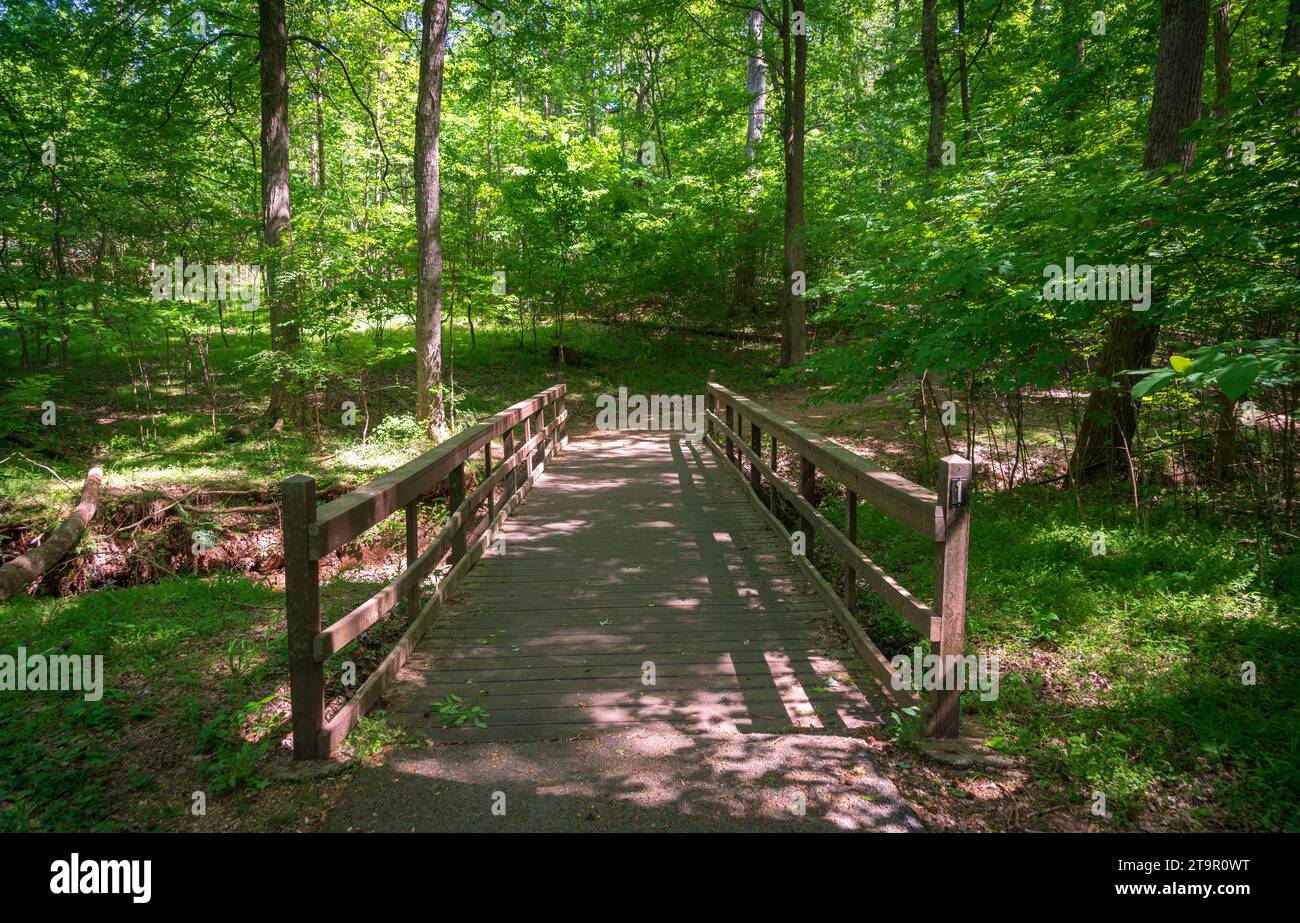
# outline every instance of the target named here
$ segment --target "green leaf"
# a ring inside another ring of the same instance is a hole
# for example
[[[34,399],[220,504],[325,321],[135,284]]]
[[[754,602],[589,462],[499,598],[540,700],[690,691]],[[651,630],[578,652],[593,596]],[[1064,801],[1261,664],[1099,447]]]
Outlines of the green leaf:
[[[1143,397],[1158,387],[1169,379],[1174,377],[1175,373],[1168,369],[1162,369],[1147,376],[1138,382],[1133,388],[1131,392],[1133,398],[1138,399]]]
[[[1220,388],[1228,399],[1235,401],[1247,392],[1256,379],[1259,373],[1259,364],[1254,356],[1247,356],[1235,362],[1218,374],[1217,381]]]
[[[1170,365],[1179,375],[1186,375],[1194,363],[1194,360],[1180,355],[1174,355],[1170,357]]]

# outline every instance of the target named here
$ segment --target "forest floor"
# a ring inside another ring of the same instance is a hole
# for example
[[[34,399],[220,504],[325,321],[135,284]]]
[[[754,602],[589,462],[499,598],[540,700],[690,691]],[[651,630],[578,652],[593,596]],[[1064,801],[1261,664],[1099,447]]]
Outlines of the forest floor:
[[[149,394],[106,360],[79,362],[77,383],[47,382],[60,411],[58,427],[11,430],[0,466],[0,559],[15,555],[59,519],[92,457],[106,461],[105,489],[89,541],[36,593],[0,607],[0,651],[103,653],[107,675],[104,699],[91,703],[74,694],[0,697],[0,829],[278,830],[316,828],[349,784],[352,765],[383,760],[400,736],[377,711],[349,737],[335,776],[296,781],[287,774],[287,678],[275,485],[287,474],[313,471],[327,496],[350,488],[418,453],[423,446],[411,420],[409,354],[369,365],[363,381],[334,381],[323,395],[325,408],[350,400],[370,413],[350,428],[331,410],[316,428],[269,430],[258,419],[266,398],[240,369],[254,348],[233,338],[229,350],[212,349],[218,376],[212,394],[192,387],[181,357],[153,369]],[[1298,829],[1300,796],[1300,583],[1292,547],[1261,545],[1257,525],[1174,491],[1144,490],[1140,516],[1125,491],[1067,491],[1052,483],[998,490],[1008,479],[992,441],[983,441],[984,488],[972,511],[968,650],[1000,658],[1001,692],[995,701],[962,700],[1010,764],[996,771],[951,768],[920,755],[906,720],[865,735],[874,760],[930,830]],[[600,392],[698,394],[711,367],[720,381],[925,484],[944,434],[934,425],[923,434],[907,401],[880,397],[857,405],[809,404],[804,386],[768,375],[773,348],[681,336],[623,336],[594,325],[574,325],[567,338],[582,362],[564,368],[575,434],[591,428]],[[460,413],[481,418],[560,379],[561,369],[509,330],[480,330],[476,349],[457,331],[455,392]],[[338,616],[397,572],[400,528],[378,526],[322,569],[325,617]],[[932,579],[932,550],[879,517],[863,514],[859,542],[886,570],[923,596]],[[1049,480],[1060,465],[1059,398],[1047,396],[1029,412],[1030,480]],[[888,656],[913,649],[911,628],[863,594],[863,624]],[[382,657],[399,627],[384,619],[348,652],[362,674]],[[427,497],[425,529],[435,530],[446,503]],[[37,415],[30,392],[3,413]],[[829,518],[843,517],[842,503],[832,497],[824,505]],[[212,550],[194,555],[195,534],[212,539]],[[1247,663],[1258,672],[1254,685],[1241,680]],[[195,813],[196,791],[204,793],[206,813]],[[343,692],[331,666],[330,695]],[[1105,537],[1105,554],[1094,554],[1098,532]],[[361,337],[340,349],[362,353]]]

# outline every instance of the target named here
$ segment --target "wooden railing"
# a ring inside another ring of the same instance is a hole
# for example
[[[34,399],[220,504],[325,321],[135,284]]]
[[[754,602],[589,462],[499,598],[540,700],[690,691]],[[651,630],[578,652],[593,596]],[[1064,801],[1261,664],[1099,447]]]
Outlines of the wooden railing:
[[[561,383],[513,406],[482,423],[465,430],[408,463],[335,500],[317,508],[314,479],[299,474],[282,481],[285,590],[295,760],[328,757],[367,710],[377,702],[462,577],[482,555],[497,530],[522,499],[551,456],[567,443],[565,385]],[[321,626],[318,561],[399,510],[405,512],[406,568],[384,588],[330,626]],[[400,603],[404,605],[408,627],[385,659],[333,716],[326,720],[323,663]],[[417,500],[444,481],[448,484],[449,521],[423,552],[419,548]],[[429,600],[421,606],[421,582],[449,554],[452,568],[435,586]],[[485,470],[475,490],[466,497],[465,464],[482,451]],[[501,438],[500,462],[493,468],[493,439]],[[486,503],[486,515],[474,526],[474,516]]]
[[[945,688],[931,692],[926,718],[927,731],[936,736],[957,736],[960,722],[959,691],[953,681],[953,666],[963,657],[971,463],[956,454],[941,459],[937,493],[881,469],[856,454],[712,381],[711,373],[707,399],[708,430],[705,441],[746,488],[752,500],[777,532],[793,542],[793,535],[776,514],[778,495],[797,512],[804,539],[803,554],[794,558],[840,622],[860,656],[895,700],[905,704],[921,704],[914,691],[893,689],[891,666],[854,617],[858,577],[934,644],[931,652],[943,657]],[[856,545],[858,500],[865,501],[916,532],[933,538],[936,547],[935,606],[926,606],[866,556]],[[842,534],[818,509],[818,473],[845,486],[846,530]],[[843,599],[812,563],[814,534],[844,563]],[[799,457],[799,484],[797,489],[778,476],[778,441]],[[763,435],[770,439],[770,461],[763,461]]]

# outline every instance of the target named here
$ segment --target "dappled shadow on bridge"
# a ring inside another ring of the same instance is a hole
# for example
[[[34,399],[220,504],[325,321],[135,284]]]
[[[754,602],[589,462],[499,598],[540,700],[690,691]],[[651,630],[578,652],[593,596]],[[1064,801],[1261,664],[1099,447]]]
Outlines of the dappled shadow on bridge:
[[[576,740],[519,742],[401,749],[382,765],[364,770],[329,818],[325,829],[341,831],[842,831],[865,830],[902,832],[921,830],[921,825],[895,787],[878,774],[864,741],[843,737],[687,734],[651,725],[623,733]]]
[[[569,736],[594,726],[627,727],[642,721],[663,721],[701,731],[844,733],[881,720],[881,705],[866,698],[853,680],[851,661],[837,649],[828,614],[777,541],[700,445],[673,434],[621,434],[584,443],[546,476],[504,533],[505,544],[467,577],[450,612],[430,630],[393,693],[391,715],[403,725],[442,740],[511,740]],[[442,728],[432,704],[457,695],[489,711],[488,728]]]
[[[494,829],[488,802],[493,792],[505,792],[507,829],[699,829],[797,826],[828,829],[906,829],[915,821],[874,769],[858,729],[880,721],[883,703],[863,694],[853,676],[864,672],[833,631],[830,616],[779,543],[707,449],[674,433],[598,435],[575,446],[551,468],[504,530],[504,544],[469,573],[452,603],[411,657],[385,705],[388,721],[445,747],[400,753],[384,768],[368,771],[358,805],[378,800],[387,829]],[[482,709],[484,726],[449,727],[442,706],[453,696]],[[357,827],[363,817],[344,807],[338,824]]]

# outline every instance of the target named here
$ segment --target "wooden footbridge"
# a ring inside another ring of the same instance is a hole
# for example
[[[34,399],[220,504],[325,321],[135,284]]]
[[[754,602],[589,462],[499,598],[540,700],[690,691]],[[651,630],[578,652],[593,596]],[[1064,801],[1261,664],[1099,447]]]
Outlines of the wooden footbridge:
[[[295,476],[282,483],[287,612],[295,758],[327,758],[364,713],[384,699],[390,721],[442,741],[567,740],[612,729],[668,727],[686,731],[840,733],[874,723],[897,704],[921,704],[912,692],[891,689],[889,665],[854,618],[858,584],[864,583],[916,627],[942,655],[962,656],[970,463],[956,455],[943,459],[938,493],[915,485],[712,381],[708,383],[707,433],[697,442],[681,432],[606,432],[568,444],[564,384],[556,385],[459,434],[402,467],[318,508],[312,478]],[[396,513],[406,516],[406,567],[389,585],[331,625],[321,624],[318,563],[378,523]],[[881,570],[855,545],[858,507],[865,501],[936,542],[935,606],[927,606]],[[380,666],[347,698],[325,701],[324,664],[346,660],[349,643],[383,617],[405,619],[405,633]],[[450,518],[424,549],[419,544],[419,499],[445,483]],[[940,737],[958,733],[958,691],[951,689],[929,694],[926,727]],[[453,695],[486,711],[484,720],[456,725],[433,707]],[[840,532],[817,507],[830,489],[844,490],[848,528]],[[783,464],[799,473],[793,485],[778,473]],[[829,576],[814,564],[839,559]],[[444,560],[451,570],[432,581]]]

